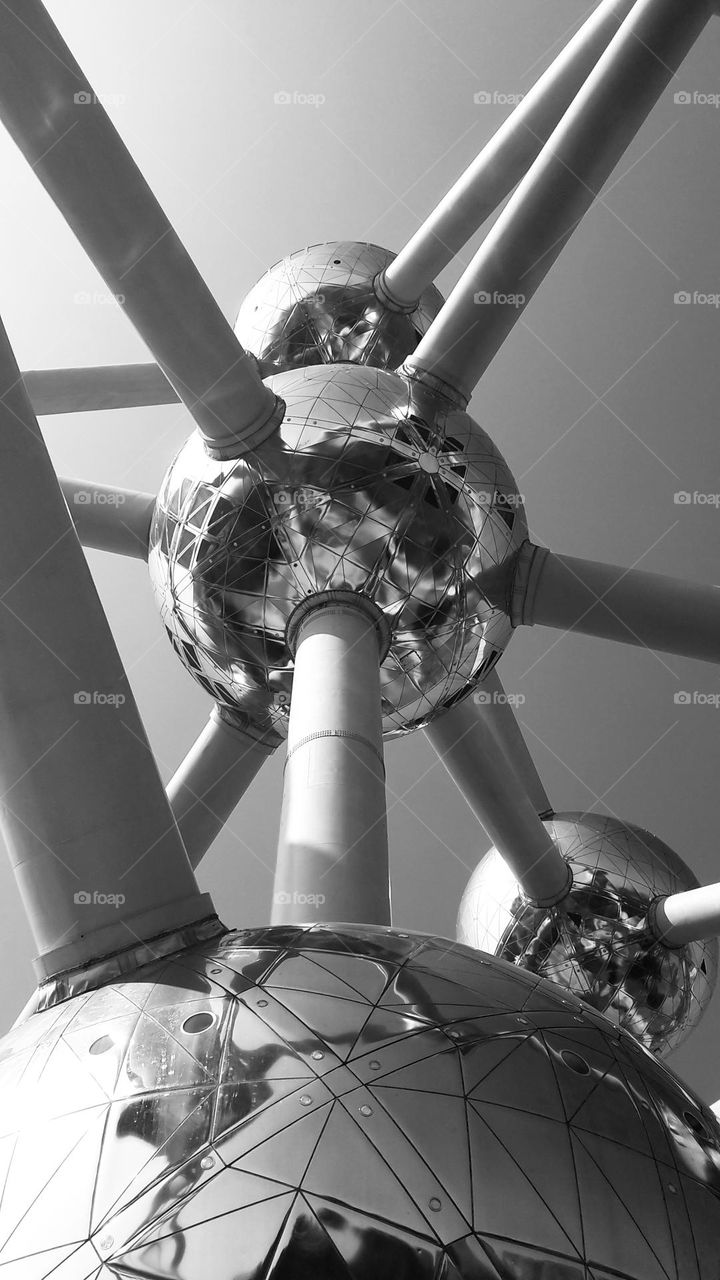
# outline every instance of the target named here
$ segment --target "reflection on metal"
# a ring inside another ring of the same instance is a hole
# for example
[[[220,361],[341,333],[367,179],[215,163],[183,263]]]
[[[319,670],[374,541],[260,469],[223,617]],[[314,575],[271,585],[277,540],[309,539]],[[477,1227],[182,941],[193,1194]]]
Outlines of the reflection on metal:
[[[291,371],[269,380],[288,408],[278,436],[239,461],[219,462],[209,458],[198,436],[192,437],[173,464],[161,489],[151,532],[150,570],[162,615],[177,653],[214,700],[286,732],[292,681],[292,660],[284,632],[292,610],[308,595],[336,588],[362,592],[384,612],[392,631],[392,643],[381,673],[385,733],[397,733],[427,722],[460,691],[490,670],[512,633],[506,611],[491,604],[486,593],[526,538],[525,516],[515,482],[496,447],[468,415],[393,373],[348,364]]]
[[[437,289],[429,286],[407,312],[390,309],[379,299],[373,283],[395,255],[371,243],[337,242],[317,245],[288,256],[273,266],[250,291],[240,308],[235,331],[243,346],[258,358],[263,377],[313,364],[350,362],[389,369],[397,368],[415,347],[444,302]]]
[[[633,1039],[549,982],[445,940],[378,929],[339,927],[253,929],[185,952],[104,989],[30,1018],[7,1037],[0,1067],[0,1140],[12,1190],[0,1207],[0,1268],[9,1278],[57,1276],[62,1280],[139,1276],[164,1280],[531,1280],[603,1278],[708,1280],[716,1274],[720,1215],[720,1127],[710,1112]]]
[[[631,824],[592,814],[559,814],[545,824],[573,871],[573,889],[561,906],[541,911],[525,899],[512,873],[496,849],[490,850],[473,874],[462,900],[458,920],[458,939],[556,982],[630,1032],[655,1054],[665,1054],[678,1046],[698,1024],[712,996],[717,977],[718,948],[716,939],[691,943],[670,951],[648,928],[648,911],[655,899],[697,887],[697,879],[679,857],[657,837]]]

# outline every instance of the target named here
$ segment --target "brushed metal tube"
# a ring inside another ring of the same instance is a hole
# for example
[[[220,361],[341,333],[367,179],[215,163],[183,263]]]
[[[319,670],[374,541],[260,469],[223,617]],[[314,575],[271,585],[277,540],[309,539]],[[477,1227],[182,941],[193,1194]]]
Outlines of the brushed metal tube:
[[[153,363],[36,370],[24,371],[22,377],[33,409],[37,416],[129,408],[180,403],[180,398],[159,366]]]
[[[415,302],[525,175],[636,0],[603,0],[533,87],[527,93],[425,221],[382,274],[379,287],[391,303],[404,308]]]
[[[292,923],[313,920],[389,925],[391,920],[378,644],[374,620],[358,605],[333,605],[310,612],[300,626],[296,651],[272,923]]]
[[[199,891],[171,813],[139,713],[4,330],[0,324],[0,717],[0,823],[39,955],[36,967],[40,978],[82,965],[213,914],[211,899]]]
[[[106,485],[59,477],[59,483],[81,545],[144,560],[148,559],[149,530],[156,499],[154,495]]]
[[[651,928],[660,941],[670,948],[679,947],[694,941],[700,941],[720,934],[720,883],[672,895],[656,901],[649,917]]]
[[[470,699],[466,699],[429,724],[425,731],[438,756],[490,839],[505,859],[530,900],[540,905],[551,905],[560,901],[566,896],[572,881],[572,875],[561,853],[550,837],[524,787],[508,761],[490,725]]]
[[[244,351],[56,26],[39,0],[8,0],[0,6],[0,117],[10,133],[198,425],[209,446],[224,456],[236,456],[275,432],[282,410],[273,393],[263,384],[252,360]]]
[[[403,366],[414,377],[430,376],[454,389],[465,402],[519,319],[572,234],[710,18],[714,7],[706,0],[638,0],[539,155],[423,338]]]
[[[167,796],[178,826],[192,867],[196,868],[219,834],[261,767],[276,748],[280,740],[270,731],[264,734],[249,727],[245,728],[233,717],[216,707],[211,714],[208,722],[168,785]]]

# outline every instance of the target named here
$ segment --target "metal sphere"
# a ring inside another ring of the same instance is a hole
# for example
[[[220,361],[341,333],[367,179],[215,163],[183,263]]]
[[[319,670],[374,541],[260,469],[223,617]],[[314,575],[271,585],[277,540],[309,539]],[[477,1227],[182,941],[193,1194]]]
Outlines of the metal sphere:
[[[116,983],[31,1015],[4,1039],[0,1064],[0,1145],[4,1191],[0,1211],[0,1264],[5,1280],[83,1280],[132,1276],[155,1280],[547,1280],[715,1280],[720,1232],[720,1128],[711,1112],[630,1037],[545,980],[441,939],[354,926],[246,930],[164,959]]]
[[[647,910],[654,899],[698,887],[697,879],[683,861],[658,838],[637,826],[599,815],[563,813],[544,824],[573,870],[573,887],[569,897],[555,908],[539,908],[529,904],[499,851],[491,849],[476,868],[463,895],[458,918],[458,940],[552,980],[633,1034],[647,1048],[660,1056],[672,1050],[690,1035],[704,1014],[717,982],[718,946],[716,938],[669,950],[646,929]]]
[[[286,733],[292,682],[292,657],[286,643],[286,625],[295,608],[314,593],[340,589],[363,593],[384,613],[392,639],[381,669],[384,731],[397,734],[427,722],[462,690],[489,671],[508,642],[512,628],[504,603],[503,577],[527,534],[524,512],[512,474],[490,439],[464,412],[415,383],[389,372],[349,364],[301,369],[269,380],[288,406],[283,424],[272,439],[237,460],[219,461],[209,457],[198,435],[191,437],[171,467],[160,492],[151,528],[149,566],[161,613],[175,649],[193,675],[219,703]]]
[[[415,348],[444,303],[442,296],[433,285],[425,290],[416,308],[409,313],[388,309],[378,298],[372,283],[396,255],[375,245],[350,241],[321,244],[296,252],[276,263],[255,285],[241,305],[236,324],[236,333],[243,346],[257,357],[263,377],[312,364],[350,362],[390,369],[397,368]]]

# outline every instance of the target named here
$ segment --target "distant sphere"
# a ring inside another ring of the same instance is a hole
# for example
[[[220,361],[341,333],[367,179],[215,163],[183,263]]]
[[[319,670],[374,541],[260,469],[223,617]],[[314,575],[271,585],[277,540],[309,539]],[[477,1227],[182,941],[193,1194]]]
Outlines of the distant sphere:
[[[286,624],[295,607],[313,593],[348,588],[371,599],[385,615],[392,641],[381,671],[384,731],[397,734],[426,723],[471,683],[490,671],[513,630],[506,610],[504,580],[528,531],[515,480],[493,442],[472,419],[447,401],[393,373],[349,364],[301,369],[268,380],[288,408],[278,434],[238,460],[217,461],[209,457],[198,435],[193,435],[173,463],[159,494],[151,529],[149,567],[161,613],[175,650],[191,672],[217,702],[286,733],[292,685],[293,660],[285,641]]]
[[[441,939],[367,927],[317,927],[246,930],[164,959],[118,982],[32,1015],[5,1038],[0,1058],[0,1138],[4,1189],[0,1209],[0,1264],[6,1280],[145,1278],[149,1280],[471,1280],[716,1280],[720,1229],[720,1129],[711,1112],[629,1036],[549,982]]]
[[[697,879],[680,857],[654,835],[632,824],[599,815],[563,813],[544,823],[574,872],[572,895],[557,907],[540,909],[529,904],[499,851],[491,849],[476,868],[463,895],[458,918],[458,939],[463,943],[491,953],[552,980],[630,1032],[655,1054],[664,1055],[682,1043],[700,1022],[714,991],[718,967],[718,945],[715,939],[692,943],[675,950],[665,947],[650,934],[645,925],[648,908],[655,898],[699,887]]]
[[[433,285],[424,290],[416,308],[408,314],[391,310],[380,302],[372,286],[376,277],[397,255],[376,245],[349,241],[314,245],[281,259],[260,279],[243,301],[237,318],[236,333],[243,346],[258,358],[263,377],[308,365],[348,361],[388,369],[396,369],[415,348],[444,303],[442,296]]]

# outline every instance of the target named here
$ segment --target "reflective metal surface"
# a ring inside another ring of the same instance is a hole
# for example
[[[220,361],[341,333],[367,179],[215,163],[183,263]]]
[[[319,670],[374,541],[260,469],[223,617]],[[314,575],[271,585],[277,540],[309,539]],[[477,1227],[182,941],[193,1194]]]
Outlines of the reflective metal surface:
[[[531,906],[523,896],[517,881],[496,849],[491,849],[476,869],[463,896],[458,917],[459,941],[492,953],[554,981],[636,1036],[648,1049],[661,1056],[678,1046],[698,1024],[711,998],[717,980],[718,950],[717,939],[691,943],[671,951],[652,937],[646,926],[647,911],[654,898],[698,887],[693,873],[667,845],[642,828],[594,814],[559,814],[545,824],[572,869],[575,881],[569,898],[557,907],[542,909]]]
[[[526,520],[514,480],[496,447],[466,413],[394,373],[349,364],[301,369],[269,379],[274,391],[288,404],[285,419],[275,438],[239,460],[218,462],[209,457],[197,434],[188,441],[171,467],[160,493],[151,530],[149,567],[161,612],[176,653],[215,700],[285,732],[292,684],[292,659],[285,642],[285,627],[292,610],[311,593],[340,588],[363,592],[386,614],[393,639],[382,669],[384,731],[398,733],[425,723],[469,683],[489,671],[511,635],[510,619],[484,594],[526,538]]]
[[[33,1016],[4,1039],[0,1053],[0,1151],[4,1191],[0,1208],[0,1273],[8,1280],[143,1277],[182,1280],[610,1280],[716,1280],[720,1211],[720,1128],[710,1112],[631,1038],[548,982],[444,940],[378,929],[317,927],[249,930],[168,958],[119,983]]]
[[[274,265],[251,290],[241,305],[234,331],[244,347],[259,359],[262,377],[303,366],[346,361],[390,369],[397,368],[418,343],[444,302],[435,286],[428,287],[411,313],[390,310],[381,303],[372,286],[377,275],[394,260],[395,254],[375,245],[350,241],[315,245],[292,254]]]

